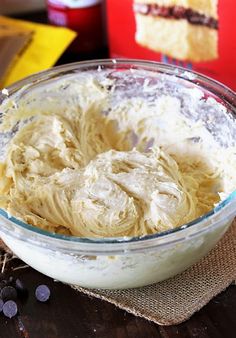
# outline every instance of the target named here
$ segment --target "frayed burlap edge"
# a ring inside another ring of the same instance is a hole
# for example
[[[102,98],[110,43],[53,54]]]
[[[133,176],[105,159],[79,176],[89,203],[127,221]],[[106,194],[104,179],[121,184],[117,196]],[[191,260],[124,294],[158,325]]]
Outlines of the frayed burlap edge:
[[[236,222],[234,222],[223,238],[211,252],[199,262],[182,273],[168,280],[145,287],[133,289],[121,290],[108,290],[88,289],[72,285],[72,288],[85,294],[107,301],[128,312],[156,323],[160,325],[175,325],[185,321],[191,317],[195,312],[200,310],[205,305],[214,297],[236,280]],[[0,249],[10,251],[0,239]]]
[[[214,297],[228,287],[236,278],[236,222],[235,221],[223,238],[211,252],[199,262],[182,273],[168,280],[156,284],[141,288],[124,290],[100,290],[88,289],[76,286],[71,286],[75,289],[88,295],[107,301],[128,312],[154,322],[160,325],[175,325],[185,321],[191,317],[195,312],[200,310],[205,305]]]

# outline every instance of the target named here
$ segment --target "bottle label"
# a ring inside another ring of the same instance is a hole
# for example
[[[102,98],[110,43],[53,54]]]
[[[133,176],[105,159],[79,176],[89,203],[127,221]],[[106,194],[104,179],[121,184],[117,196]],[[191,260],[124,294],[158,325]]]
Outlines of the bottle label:
[[[53,5],[55,5],[59,7],[76,8],[84,8],[93,6],[98,4],[102,2],[102,0],[48,0],[48,4]]]

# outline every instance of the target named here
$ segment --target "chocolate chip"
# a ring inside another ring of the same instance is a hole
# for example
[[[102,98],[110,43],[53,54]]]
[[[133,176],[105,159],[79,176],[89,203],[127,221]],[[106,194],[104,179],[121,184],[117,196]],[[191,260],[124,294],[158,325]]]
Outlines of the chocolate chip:
[[[5,286],[1,291],[1,297],[3,301],[13,300],[17,298],[17,292],[15,288],[11,286]]]
[[[17,290],[21,291],[25,289],[23,284],[21,280],[17,278],[15,282],[15,286]]]
[[[45,302],[49,299],[50,295],[50,290],[47,285],[40,285],[36,288],[35,292],[35,296],[37,300],[41,302]]]
[[[0,299],[0,312],[2,312],[3,307],[4,303],[2,299]]]
[[[8,284],[13,285],[15,280],[13,276],[10,276],[8,279]]]
[[[15,281],[15,287],[18,293],[20,294],[24,294],[28,291],[27,290],[24,285],[22,281],[21,280],[17,278]]]
[[[5,316],[9,318],[10,318],[14,317],[17,313],[18,311],[17,304],[12,300],[10,300],[5,303],[4,302],[3,308],[2,310]]]

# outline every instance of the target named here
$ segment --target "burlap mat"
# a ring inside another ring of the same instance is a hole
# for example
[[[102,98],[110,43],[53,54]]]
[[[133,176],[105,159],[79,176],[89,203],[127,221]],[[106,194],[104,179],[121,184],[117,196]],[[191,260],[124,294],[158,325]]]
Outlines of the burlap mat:
[[[181,274],[166,281],[149,286],[135,289],[121,290],[101,290],[87,289],[71,285],[73,288],[88,295],[102,299],[114,304],[118,307],[138,316],[145,318],[161,325],[172,325],[180,323],[186,320],[197,311],[201,309],[206,304],[215,296],[223,290],[236,279],[236,222],[234,222],[223,238],[213,250],[204,258],[199,262]]]

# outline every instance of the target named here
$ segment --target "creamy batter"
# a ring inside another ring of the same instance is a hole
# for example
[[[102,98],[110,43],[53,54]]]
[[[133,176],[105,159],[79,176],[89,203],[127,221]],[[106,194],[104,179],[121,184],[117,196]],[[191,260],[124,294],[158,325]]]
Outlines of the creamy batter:
[[[11,214],[33,225],[49,231],[84,237],[110,237],[133,236],[151,234],[177,227],[198,217],[211,210],[218,202],[235,188],[235,156],[234,148],[226,149],[216,148],[216,144],[209,133],[199,121],[191,122],[183,115],[180,98],[162,92],[154,101],[145,99],[140,96],[113,100],[112,80],[97,80],[91,75],[78,77],[75,81],[66,80],[45,91],[45,102],[35,110],[31,105],[23,103],[3,118],[2,129],[9,130],[16,122],[31,118],[15,135],[9,144],[5,162],[0,165],[0,205]],[[193,91],[191,95],[193,108],[200,104],[201,94]],[[63,87],[64,103],[60,96]],[[150,91],[150,87],[146,88],[144,83],[144,92]],[[207,103],[216,106],[215,100]],[[183,95],[190,95],[186,90]],[[226,162],[222,165],[223,157]],[[53,95],[58,92],[58,96]]]

